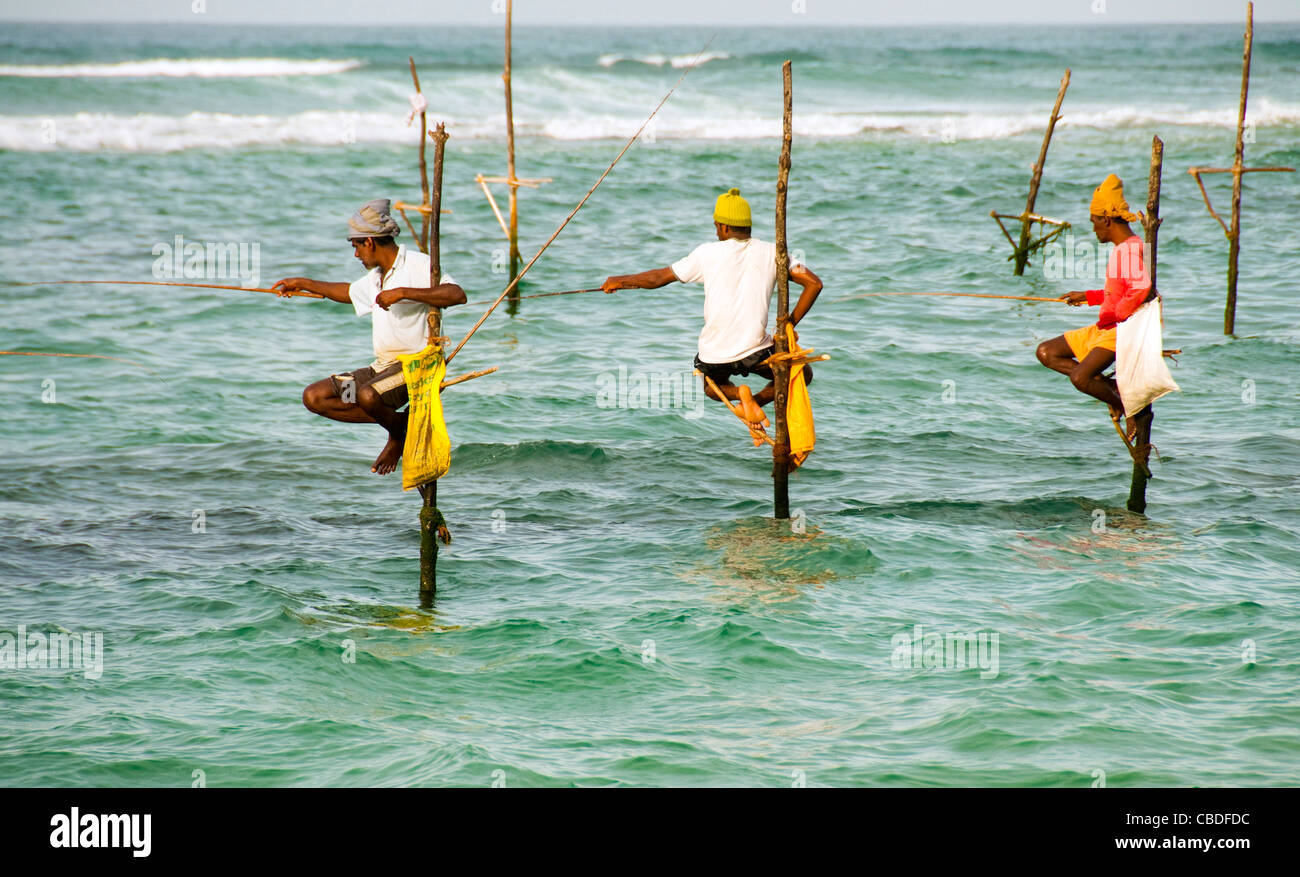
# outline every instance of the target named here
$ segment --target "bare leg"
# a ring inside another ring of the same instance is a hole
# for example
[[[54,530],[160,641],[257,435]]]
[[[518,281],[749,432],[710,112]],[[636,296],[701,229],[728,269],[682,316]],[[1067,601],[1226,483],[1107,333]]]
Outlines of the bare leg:
[[[1045,366],[1062,374],[1071,375],[1078,364],[1069,345],[1063,336],[1059,336],[1041,343],[1038,347],[1036,353],[1038,360]]]
[[[743,385],[738,387],[727,381],[714,381],[722,396],[715,392],[708,380],[704,380],[704,392],[708,397],[717,401],[729,400],[739,403],[738,407],[741,413],[741,418],[749,429],[756,447],[764,442],[763,424],[767,420],[762,414],[761,408],[756,405],[748,387]],[[758,419],[754,419],[753,412],[748,406],[757,411]]]
[[[1079,362],[1070,373],[1071,381],[1078,390],[1104,402],[1114,410],[1123,411],[1123,403],[1113,378],[1103,377],[1101,373],[1114,362],[1115,352],[1100,348],[1094,348],[1083,360]]]
[[[367,385],[358,389],[358,401],[361,406],[373,419],[387,430],[389,434],[387,441],[372,466],[372,472],[383,475],[393,472],[402,456],[408,418],[406,413],[400,413],[383,401],[379,393]]]
[[[336,421],[351,423],[374,423],[375,421],[361,406],[354,402],[347,402],[341,399],[334,387],[332,380],[325,379],[309,385],[304,389],[302,396],[304,406],[312,412]]]
[[[1101,374],[1114,360],[1115,352],[1096,347],[1081,361],[1076,360],[1071,349],[1062,335],[1039,344],[1036,356],[1044,366],[1070,377],[1074,386],[1082,392],[1106,403],[1110,409],[1112,416],[1118,419],[1123,414],[1123,404],[1115,380]],[[1138,415],[1134,415],[1133,422],[1126,423],[1126,433],[1131,441],[1136,433]]]

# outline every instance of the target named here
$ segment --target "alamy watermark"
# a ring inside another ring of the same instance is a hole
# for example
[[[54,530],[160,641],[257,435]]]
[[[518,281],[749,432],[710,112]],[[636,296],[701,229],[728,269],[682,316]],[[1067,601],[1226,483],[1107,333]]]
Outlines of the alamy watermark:
[[[1043,275],[1046,280],[1083,280],[1096,281],[1104,284],[1110,259],[1116,248],[1115,244],[1077,238],[1072,231],[1068,231],[1043,246]],[[1150,244],[1144,243],[1141,249],[1141,259],[1139,264],[1129,264],[1135,257],[1137,252],[1127,247],[1119,251],[1118,264],[1119,276],[1140,280],[1145,277],[1145,266],[1151,263]]]
[[[686,371],[666,372],[630,372],[626,365],[620,365],[617,372],[603,372],[596,377],[596,403],[598,408],[657,409],[682,409],[684,418],[695,419],[703,415],[706,399],[701,382]]]
[[[152,267],[153,276],[160,280],[184,280],[189,279],[220,280],[229,279],[241,281],[240,285],[250,289],[260,285],[260,244],[256,242],[230,241],[186,242],[183,235],[177,234],[171,242],[157,242],[150,251],[156,258]]]
[[[103,632],[75,633],[66,631],[46,633],[28,631],[26,625],[18,625],[17,634],[0,631],[0,671],[35,671],[79,670],[89,679],[99,679],[103,672]]]
[[[891,665],[895,669],[956,669],[979,668],[983,679],[996,678],[999,672],[999,634],[983,632],[973,633],[924,633],[922,625],[915,625],[910,633],[900,632],[892,637]]]

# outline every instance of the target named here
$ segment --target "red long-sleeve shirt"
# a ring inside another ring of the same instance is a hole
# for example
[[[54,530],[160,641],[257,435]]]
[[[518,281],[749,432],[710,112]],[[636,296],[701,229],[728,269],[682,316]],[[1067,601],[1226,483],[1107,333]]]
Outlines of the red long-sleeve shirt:
[[[1101,305],[1097,326],[1102,329],[1108,329],[1127,319],[1144,303],[1151,289],[1150,279],[1145,268],[1143,239],[1136,235],[1132,235],[1114,248],[1109,258],[1104,289],[1086,291],[1088,304],[1092,306]]]

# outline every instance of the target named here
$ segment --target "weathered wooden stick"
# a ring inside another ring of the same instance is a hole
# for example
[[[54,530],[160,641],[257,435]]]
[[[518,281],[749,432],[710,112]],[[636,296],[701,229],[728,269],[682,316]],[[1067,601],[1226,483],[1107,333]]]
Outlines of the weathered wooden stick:
[[[486,179],[480,174],[476,176],[476,182],[478,182],[506,238],[509,239],[510,235],[509,229],[500,211],[490,190],[486,184]]]
[[[511,184],[517,186],[527,187],[536,189],[540,187],[540,184],[552,182],[552,178],[541,178],[529,179],[517,178],[512,181],[509,177],[501,176],[488,176],[480,175],[485,182],[492,183]]]
[[[695,374],[700,375],[707,384],[734,415],[748,426],[749,422],[741,408],[730,401],[712,378],[696,369]],[[763,440],[770,445],[775,445],[775,443],[760,426],[759,431]],[[752,429],[750,434],[754,434]]]
[[[1064,302],[1064,297],[1047,297],[951,292],[941,291],[932,292],[927,291],[902,291],[898,292],[877,292],[857,294],[834,299],[835,303],[868,297],[899,296],[936,296],[969,297],[1044,302]]]
[[[1048,150],[1055,125],[1060,117],[1060,109],[1070,81],[1071,70],[1067,67],[1062,78],[1055,103],[1048,123],[1037,160],[1034,166],[1019,241],[1016,250],[1016,263],[1014,273],[1018,276],[1022,276],[1028,260],[1032,221],[1028,216],[1033,213]]]
[[[6,282],[5,286],[41,286],[64,285],[135,285],[217,289],[264,293],[290,297],[304,297],[322,299],[326,297],[321,294],[303,291],[281,291],[270,288],[255,288],[240,286],[211,284],[155,281],[97,280],[57,280],[55,281]]]
[[[499,367],[493,367],[485,369],[479,370],[460,375],[460,376],[442,381],[440,385],[440,391],[449,387],[472,379],[490,374],[498,371]]]
[[[1147,417],[1140,422],[1134,441],[1134,445],[1140,455],[1145,458],[1144,462],[1134,461],[1132,472],[1129,497],[1126,506],[1128,510],[1140,514],[1144,513],[1147,505],[1146,498],[1146,488],[1151,475],[1149,466],[1150,440],[1154,416],[1154,406],[1148,409]]]
[[[105,355],[55,352],[6,351],[0,351],[0,355],[58,357],[81,358],[97,358],[121,362],[153,372],[153,370],[140,363],[122,358]]]
[[[773,369],[775,392],[774,397],[775,441],[773,447],[774,518],[782,520],[790,518],[788,483],[790,455],[790,438],[787,414],[790,369],[787,330],[789,323],[789,258],[786,235],[787,193],[791,159],[792,121],[792,61],[786,60],[782,65],[783,106],[782,146],[779,159],[775,209],[775,230],[777,317],[774,344],[777,361]]]
[[[1153,135],[1151,159],[1149,174],[1147,208],[1141,219],[1144,229],[1145,242],[1148,246],[1149,263],[1145,267],[1150,284],[1148,299],[1158,294],[1158,256],[1157,249],[1159,228],[1162,222],[1159,212],[1162,179],[1163,143],[1158,136]]]
[[[1009,214],[999,213],[995,210],[991,210],[990,215],[997,219],[1014,219],[1019,221],[1028,220],[1033,222],[1056,225],[1069,226],[1067,221],[1045,216],[1035,213],[1023,212],[1019,214]]]
[[[1221,226],[1227,238],[1231,239],[1232,233],[1229,227],[1213,208],[1204,184],[1200,174],[1215,173],[1236,173],[1236,168],[1191,167],[1187,172],[1193,176],[1197,184],[1208,212]],[[1275,167],[1249,168],[1240,168],[1240,173],[1263,172],[1294,172],[1295,168],[1277,166]]]
[[[995,210],[991,210],[990,215],[997,223],[1004,236],[1011,245],[1013,249],[1012,257],[1014,258],[1017,253],[1017,241],[1013,239],[1003,223],[1002,218],[1009,216],[1005,214],[1000,214]],[[1009,217],[1012,218],[1019,218],[1017,217]]]
[[[1148,261],[1145,267],[1151,286],[1150,296],[1158,295],[1157,275],[1158,231],[1162,221],[1159,214],[1162,176],[1163,143],[1158,136],[1153,136],[1146,211],[1141,217],[1145,232],[1145,239]],[[1146,410],[1147,416],[1139,420],[1138,429],[1130,449],[1133,460],[1133,467],[1127,509],[1137,513],[1144,513],[1146,506],[1146,487],[1151,475],[1149,464],[1151,445],[1151,428],[1154,417],[1154,405],[1149,405]],[[1128,446],[1127,436],[1122,436]]]
[[[1218,172],[1226,169],[1212,169],[1195,167],[1189,169],[1188,173],[1193,176],[1198,186],[1206,207],[1212,217],[1219,223],[1227,237],[1231,240],[1231,231],[1229,227],[1217,213],[1212,206],[1200,174],[1213,171]]]
[[[432,208],[427,204],[423,204],[417,205],[397,200],[393,202],[393,208],[403,211],[417,211],[423,214],[431,214]],[[455,211],[447,208],[442,208],[440,212],[444,215],[451,214]]]
[[[1253,40],[1253,3],[1248,3],[1246,31],[1244,37],[1242,80],[1239,104],[1239,115],[1236,134],[1233,169],[1233,186],[1231,212],[1231,229],[1229,235],[1228,287],[1225,308],[1224,335],[1233,335],[1235,330],[1235,312],[1237,296],[1238,265],[1240,245],[1240,219],[1242,174],[1244,151],[1244,131]]]
[[[420,117],[419,166],[421,179],[422,197],[422,204],[429,204],[429,184],[426,166],[425,151],[426,147],[425,134],[427,130],[426,113],[422,110]],[[416,240],[422,252],[428,252],[429,238],[429,225],[428,214],[422,214],[421,232]],[[422,93],[412,55],[407,57],[415,89],[417,94]],[[402,210],[401,201],[397,209]],[[413,226],[411,234],[415,235]]]
[[[1264,172],[1294,172],[1296,168],[1280,166],[1252,168],[1254,167],[1245,167],[1241,168],[1241,173]],[[1189,169],[1189,173],[1234,173],[1237,171],[1233,168],[1221,168],[1198,167]]]
[[[518,246],[518,187],[516,175],[511,75],[512,47],[512,0],[507,0],[506,7],[503,79],[504,85],[507,144],[507,175],[509,179],[509,234],[510,277],[513,282],[518,275],[520,256]],[[513,295],[518,296],[517,285]]]
[[[602,288],[598,288],[581,289],[544,293],[538,293],[520,296],[520,298],[527,298],[544,297],[562,295],[568,295],[595,292],[602,292]]]
[[[402,218],[411,232],[412,237],[416,244],[420,245],[420,236],[417,232],[407,216],[406,212],[398,208],[401,213]]]
[[[538,251],[519,273],[507,286],[493,303],[472,327],[466,335],[446,358],[447,363],[451,361],[503,300],[516,289],[519,282],[583,206],[626,153],[672,95],[688,73],[693,69],[712,41],[712,36],[709,41],[685,69],[677,81],[631,137],[584,196],[565,218]]]
[[[443,172],[443,164],[445,152],[445,144],[449,136],[445,129],[445,123],[439,122],[434,130],[427,132],[435,144],[435,151],[433,175],[433,186],[429,218],[430,234],[428,249],[430,260],[430,288],[436,287],[441,281],[442,274],[440,266],[440,226]],[[431,308],[428,315],[429,335],[431,340],[441,336],[441,308]]]
[[[423,504],[420,514],[421,542],[420,577],[420,593],[425,600],[431,600],[436,592],[436,568],[438,548],[437,539],[441,536],[447,541],[451,540],[445,521],[437,508],[437,479],[419,486]],[[432,188],[430,200],[428,252],[430,260],[430,289],[441,283],[440,254],[440,222],[445,144],[448,137],[444,123],[439,122],[435,130],[427,132],[434,142],[434,162]],[[441,308],[430,307],[428,318],[429,334],[432,342],[441,336]]]

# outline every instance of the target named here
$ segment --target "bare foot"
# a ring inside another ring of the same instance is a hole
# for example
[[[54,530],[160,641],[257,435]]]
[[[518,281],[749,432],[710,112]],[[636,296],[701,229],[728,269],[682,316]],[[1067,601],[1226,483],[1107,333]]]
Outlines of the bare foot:
[[[738,402],[741,418],[749,430],[754,446],[759,448],[766,440],[765,428],[769,422],[753,399],[752,394],[748,387],[741,385],[739,389],[740,398]]]
[[[372,466],[372,472],[382,475],[388,474],[394,471],[402,455],[403,443],[390,435],[385,445]]]
[[[747,386],[741,385],[739,391],[741,408],[748,422],[765,428],[770,426],[770,422],[758,404],[753,400],[752,392]]]
[[[1124,422],[1123,434],[1128,442],[1131,444],[1135,438],[1137,429],[1136,422],[1134,418],[1125,417],[1122,411],[1118,407],[1108,405],[1109,412],[1111,417],[1118,429],[1122,418]]]

